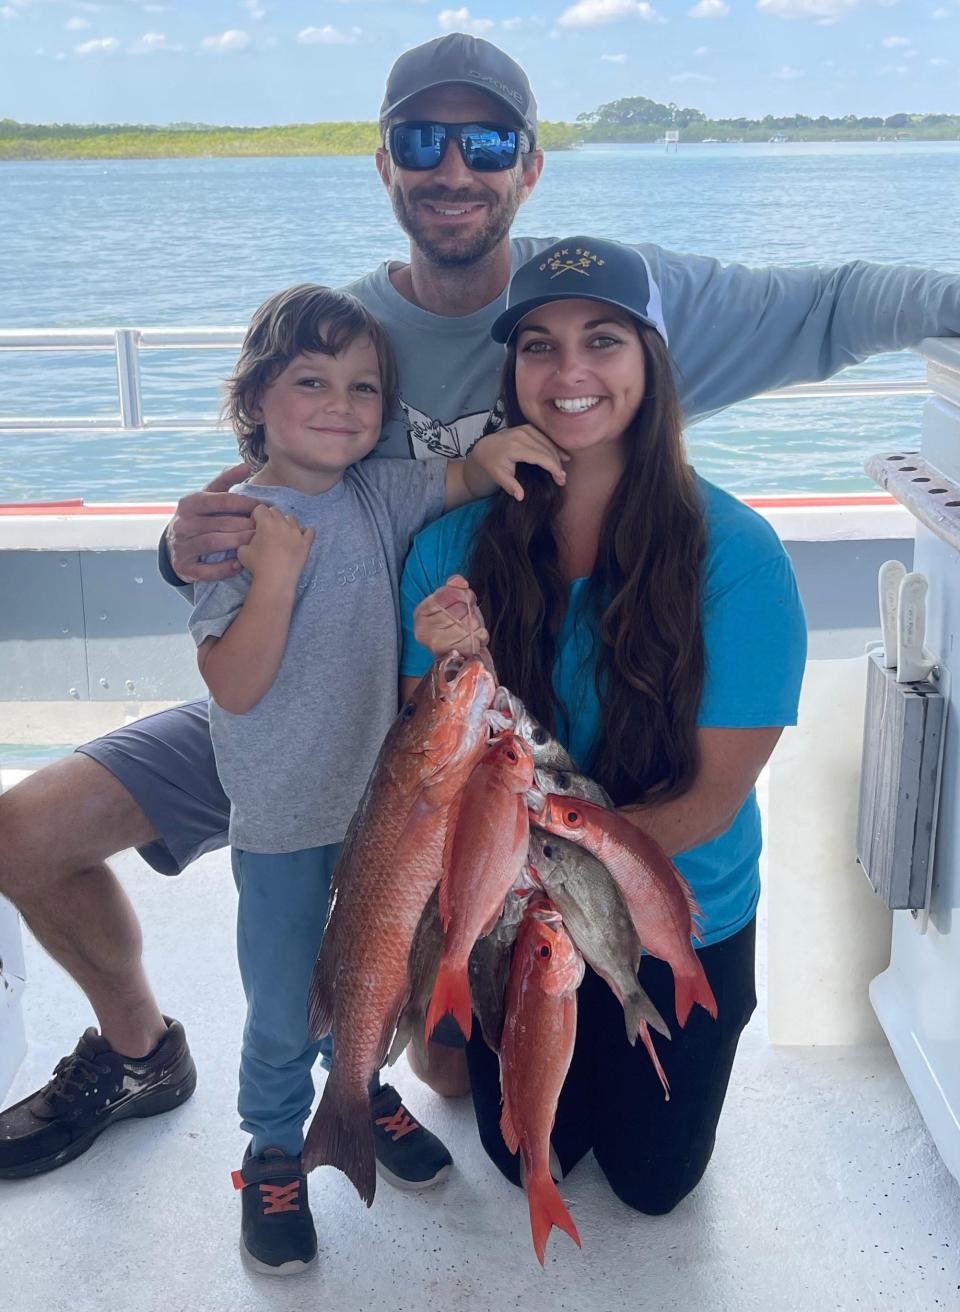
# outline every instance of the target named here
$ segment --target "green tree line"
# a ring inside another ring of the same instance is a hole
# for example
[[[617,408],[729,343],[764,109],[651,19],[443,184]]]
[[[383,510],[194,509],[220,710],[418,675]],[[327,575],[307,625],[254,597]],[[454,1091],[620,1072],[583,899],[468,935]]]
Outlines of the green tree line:
[[[18,160],[256,156],[369,155],[379,143],[378,126],[372,122],[330,122],[259,127],[215,126],[181,122],[164,126],[119,124],[27,124],[4,118],[0,122],[0,160]],[[577,117],[576,123],[544,122],[539,125],[538,144],[547,150],[567,149],[582,143],[657,141],[668,130],[677,130],[682,141],[724,140],[767,141],[773,135],[806,140],[871,140],[883,136],[940,139],[960,139],[960,115],[898,113],[887,117],[846,115],[841,117],[795,115],[709,119],[702,111],[637,96],[618,99]]]

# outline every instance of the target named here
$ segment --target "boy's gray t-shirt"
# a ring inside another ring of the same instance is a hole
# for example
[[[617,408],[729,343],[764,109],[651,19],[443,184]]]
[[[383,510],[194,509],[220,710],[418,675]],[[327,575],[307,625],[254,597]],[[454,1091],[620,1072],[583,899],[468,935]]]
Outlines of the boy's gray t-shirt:
[[[310,496],[285,487],[249,484],[237,488],[296,517],[302,528],[313,527],[317,535],[299,582],[285,651],[274,683],[257,705],[243,715],[230,714],[210,699],[211,730],[220,779],[231,802],[229,839],[233,846],[259,853],[287,852],[341,841],[363,791],[383,739],[397,711],[400,628],[398,597],[399,575],[413,535],[443,512],[446,461],[377,460],[349,467],[340,482],[323,494]],[[208,636],[222,636],[239,611],[250,587],[251,575],[245,571],[228,580],[197,584],[190,629],[198,646]]]

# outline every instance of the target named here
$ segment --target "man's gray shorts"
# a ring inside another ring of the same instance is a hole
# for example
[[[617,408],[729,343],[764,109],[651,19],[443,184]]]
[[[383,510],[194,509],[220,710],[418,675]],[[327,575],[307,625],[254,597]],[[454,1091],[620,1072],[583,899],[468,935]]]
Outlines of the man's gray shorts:
[[[227,846],[230,804],[219,782],[210,734],[207,698],[157,712],[76,748],[106,768],[132,796],[161,838],[139,850],[142,857],[161,874],[176,875],[201,854]]]
[[[210,733],[207,699],[202,699],[165,710],[117,729],[75,749],[98,762],[117,779],[144,812],[159,836],[158,840],[137,850],[145,861],[161,874],[176,875],[202,854],[228,845],[229,803],[219,781]],[[463,1047],[464,1040],[451,1016],[444,1017],[433,1037],[444,1046]]]

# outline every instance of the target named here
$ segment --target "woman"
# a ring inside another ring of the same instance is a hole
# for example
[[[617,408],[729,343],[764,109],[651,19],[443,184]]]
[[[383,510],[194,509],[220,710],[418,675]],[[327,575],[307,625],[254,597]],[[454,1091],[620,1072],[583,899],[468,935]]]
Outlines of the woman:
[[[402,672],[410,686],[429,664],[430,649],[487,638],[499,677],[568,748],[583,770],[603,785],[621,810],[661,844],[693,886],[705,918],[700,958],[719,1006],[716,1022],[699,1007],[658,1051],[672,1091],[668,1102],[642,1045],[628,1046],[619,1005],[603,981],[589,971],[580,990],[577,1040],[551,1139],[565,1174],[591,1148],[617,1196],[637,1210],[657,1215],[671,1210],[699,1181],[709,1160],[740,1033],[754,1011],[754,944],[761,834],[753,787],[784,726],[794,723],[805,656],[805,625],[792,569],[779,540],[762,518],[694,473],[686,461],[659,294],[642,255],[618,244],[571,237],[518,270],[493,335],[508,346],[502,389],[507,424],[532,424],[569,456],[562,488],[533,468],[522,469],[523,500],[502,493],[440,519],[415,539],[401,589],[406,630]],[[504,1174],[517,1183],[520,1169],[500,1137],[498,1063],[475,1029],[466,1051],[480,1134],[486,1150]],[[639,980],[669,1023],[674,1014],[672,973],[665,963],[645,956]]]

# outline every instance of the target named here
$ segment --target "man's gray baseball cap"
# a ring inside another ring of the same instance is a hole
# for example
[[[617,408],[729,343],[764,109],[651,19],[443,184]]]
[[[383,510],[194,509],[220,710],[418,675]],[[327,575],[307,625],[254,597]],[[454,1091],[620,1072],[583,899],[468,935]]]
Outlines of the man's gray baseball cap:
[[[421,93],[441,86],[460,85],[471,87],[492,97],[511,112],[512,119],[525,128],[533,139],[536,133],[537,107],[528,79],[522,68],[502,50],[485,40],[462,33],[450,33],[407,51],[396,60],[388,76],[385,95],[380,114],[380,127],[383,132],[389,119],[400,111],[409,100]]]

